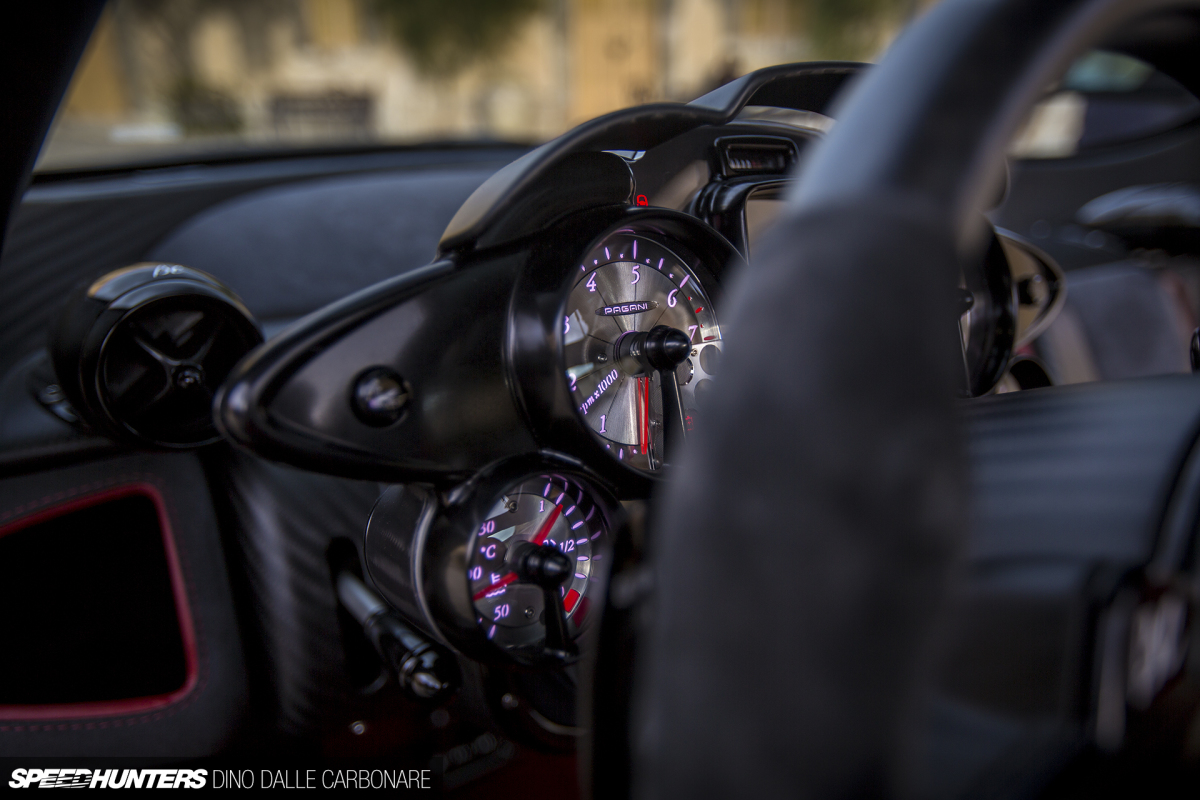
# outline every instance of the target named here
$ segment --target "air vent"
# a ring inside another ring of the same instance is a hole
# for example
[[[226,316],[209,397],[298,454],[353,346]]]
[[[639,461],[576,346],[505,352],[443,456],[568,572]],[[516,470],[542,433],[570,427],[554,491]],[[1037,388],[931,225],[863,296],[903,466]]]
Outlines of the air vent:
[[[211,443],[218,438],[211,411],[213,395],[236,363],[263,340],[257,322],[233,292],[209,275],[177,264],[141,264],[106,275],[68,301],[51,351],[60,386],[82,418],[95,429],[114,438],[163,448],[189,448]]]
[[[718,144],[724,175],[729,176],[755,174],[782,174],[787,172],[796,161],[796,146],[789,140],[778,138],[750,138],[737,137],[718,140]]]

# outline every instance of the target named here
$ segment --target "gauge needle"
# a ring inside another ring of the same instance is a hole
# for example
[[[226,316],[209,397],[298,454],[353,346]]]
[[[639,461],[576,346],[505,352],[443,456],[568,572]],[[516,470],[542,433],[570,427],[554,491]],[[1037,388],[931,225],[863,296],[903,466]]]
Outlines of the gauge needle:
[[[642,454],[646,454],[650,445],[649,424],[649,378],[637,378],[638,401],[638,412],[640,419],[640,449]]]
[[[531,540],[534,545],[542,545],[562,510],[561,506],[556,504],[549,514],[547,518],[540,527],[535,537]]]
[[[541,546],[546,539],[551,529],[563,510],[560,505],[555,504],[545,520],[540,526],[536,535],[531,541],[534,545]],[[517,580],[519,576],[514,572],[510,572],[473,595],[473,601],[477,601],[503,588]]]

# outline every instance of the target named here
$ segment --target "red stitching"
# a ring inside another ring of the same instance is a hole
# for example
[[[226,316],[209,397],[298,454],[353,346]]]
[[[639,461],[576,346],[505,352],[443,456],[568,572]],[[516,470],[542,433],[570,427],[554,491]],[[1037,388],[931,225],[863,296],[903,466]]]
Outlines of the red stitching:
[[[26,516],[45,507],[85,494],[130,483],[143,482],[150,483],[160,490],[160,494],[172,523],[172,531],[178,530],[178,516],[170,495],[159,476],[148,473],[123,473],[115,477],[56,492],[33,501],[16,506],[0,514],[0,523]],[[98,722],[85,722],[85,729],[90,730],[147,723],[173,716],[189,707],[206,687],[209,674],[206,642],[200,620],[193,613],[192,624],[196,646],[199,671],[196,684],[191,692],[177,703],[155,714],[141,717],[116,718]],[[176,537],[175,545],[181,556],[180,566],[190,607],[197,608],[197,601],[188,560],[184,555],[184,544]],[[55,730],[78,729],[79,724],[60,723],[56,725],[0,725],[0,732],[49,732]]]

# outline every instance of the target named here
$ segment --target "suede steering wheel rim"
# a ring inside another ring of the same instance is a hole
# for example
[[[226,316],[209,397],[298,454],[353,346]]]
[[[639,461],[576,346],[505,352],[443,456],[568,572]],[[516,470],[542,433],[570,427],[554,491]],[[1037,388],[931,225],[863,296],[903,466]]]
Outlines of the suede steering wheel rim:
[[[962,547],[968,503],[964,448],[953,407],[962,376],[952,291],[962,259],[977,257],[989,232],[983,213],[1005,184],[1005,147],[1031,106],[1077,57],[1135,19],[1199,4],[1145,0],[946,0],[911,26],[840,104],[832,133],[810,154],[781,218],[729,294],[727,367],[707,414],[717,421],[691,438],[670,487],[658,501],[649,549],[654,591],[626,622],[641,625],[628,731],[608,719],[597,725],[592,782],[597,797],[631,790],[635,796],[821,796],[903,792],[908,726],[931,653],[934,626]],[[611,682],[597,686],[599,720]],[[597,675],[617,661],[601,651]],[[628,747],[602,740],[625,734]]]

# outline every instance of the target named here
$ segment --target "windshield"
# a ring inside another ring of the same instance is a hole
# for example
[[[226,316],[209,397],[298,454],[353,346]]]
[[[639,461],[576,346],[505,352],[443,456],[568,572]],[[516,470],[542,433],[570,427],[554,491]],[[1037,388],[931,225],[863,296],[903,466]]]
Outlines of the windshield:
[[[870,60],[880,53],[912,16],[930,3],[917,0],[421,0],[110,0],[78,69],[36,166],[40,171],[180,160],[264,149],[433,143],[451,141],[542,142],[591,117],[623,107],[655,101],[688,101],[744,73],[773,64],[822,58]]]

